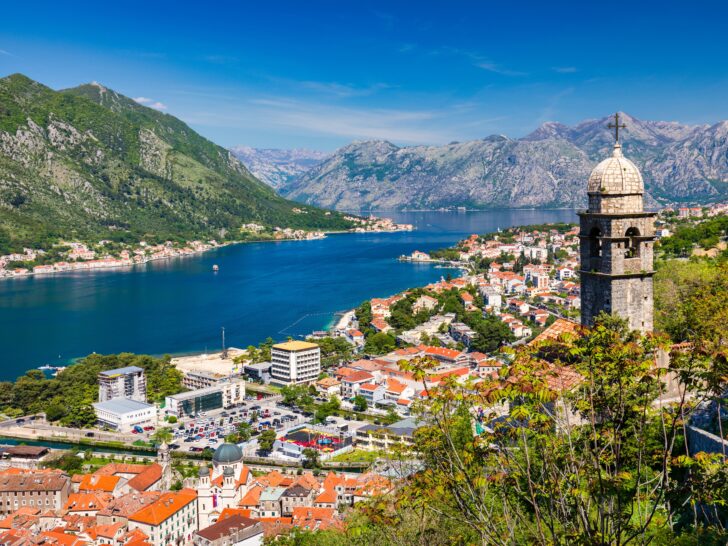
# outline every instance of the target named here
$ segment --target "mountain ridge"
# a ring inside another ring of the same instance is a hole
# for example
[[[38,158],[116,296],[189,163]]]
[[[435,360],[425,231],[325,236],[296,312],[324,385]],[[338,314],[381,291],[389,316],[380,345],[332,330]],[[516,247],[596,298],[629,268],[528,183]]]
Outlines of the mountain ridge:
[[[341,215],[288,201],[257,179],[227,150],[206,139],[175,117],[136,103],[131,99],[99,84],[84,84],[75,88],[56,91],[21,74],[14,74],[0,79],[0,247],[5,250],[25,245],[37,248],[63,238],[145,240],[231,237],[243,223],[256,222],[264,225],[309,229],[340,229],[349,226]]]
[[[492,135],[481,139],[438,146],[423,145],[400,147],[386,141],[374,140],[352,143],[341,148],[321,163],[280,189],[283,195],[301,202],[348,210],[419,208],[470,206],[478,208],[552,206],[580,207],[586,202],[586,181],[594,165],[611,154],[615,136],[607,127],[610,117],[583,121],[573,126],[547,121],[525,137],[513,139],[500,135]],[[638,165],[645,177],[648,204],[712,200],[728,197],[728,121],[710,125],[686,125],[674,122],[640,120],[626,113],[619,113],[628,127],[621,132],[624,153]]]
[[[257,148],[239,145],[228,149],[259,179],[275,189],[288,185],[295,179],[328,157],[329,153],[300,148],[290,149]]]

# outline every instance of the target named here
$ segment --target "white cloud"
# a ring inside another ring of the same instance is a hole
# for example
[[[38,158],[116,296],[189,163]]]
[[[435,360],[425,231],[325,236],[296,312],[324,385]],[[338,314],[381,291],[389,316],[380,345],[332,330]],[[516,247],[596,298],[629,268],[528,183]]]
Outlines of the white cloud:
[[[476,52],[465,49],[447,46],[430,52],[433,55],[453,55],[465,58],[472,63],[475,67],[504,76],[515,77],[527,76],[527,72],[518,71],[507,68]]]
[[[504,68],[497,64],[489,61],[484,61],[480,62],[476,62],[475,66],[484,70],[498,74],[508,76],[526,76],[527,74],[523,72],[511,70],[506,68]]]
[[[163,103],[147,97],[140,96],[133,99],[136,102],[143,105],[154,109],[161,110],[167,110],[167,105]]]
[[[350,84],[345,84],[334,82],[303,81],[299,84],[307,89],[319,92],[330,94],[339,97],[356,97],[369,96],[382,90],[389,89],[393,86],[385,83],[378,83],[366,86],[357,86]]]
[[[13,57],[14,55],[8,51],[3,49],[0,49],[0,55],[10,56]]]
[[[280,127],[287,133],[301,132],[329,136],[342,137],[348,140],[359,139],[384,139],[407,144],[428,144],[452,140],[456,132],[440,125],[449,121],[451,110],[413,110],[374,108],[357,108],[337,106],[321,102],[304,101],[283,97],[259,97],[233,107],[224,113],[200,112],[184,117],[188,123],[210,126],[252,129],[259,128],[263,123],[267,128]]]
[[[566,66],[562,67],[552,67],[553,72],[564,74],[573,73],[577,72],[577,68],[572,66]]]

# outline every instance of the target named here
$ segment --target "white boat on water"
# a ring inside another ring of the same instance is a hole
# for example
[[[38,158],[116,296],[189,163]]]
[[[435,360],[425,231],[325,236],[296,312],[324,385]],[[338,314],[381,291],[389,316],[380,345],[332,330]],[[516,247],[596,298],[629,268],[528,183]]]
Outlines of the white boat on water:
[[[216,264],[214,264],[212,268],[213,271],[215,272],[219,271],[219,266]]]

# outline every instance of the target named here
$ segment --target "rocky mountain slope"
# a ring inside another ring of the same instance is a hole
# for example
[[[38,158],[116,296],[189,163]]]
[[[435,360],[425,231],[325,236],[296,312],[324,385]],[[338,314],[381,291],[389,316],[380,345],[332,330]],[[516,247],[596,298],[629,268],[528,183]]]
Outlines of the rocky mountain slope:
[[[0,248],[4,250],[21,246],[43,246],[61,238],[96,240],[103,238],[134,241],[230,236],[245,222],[256,222],[270,226],[341,229],[349,224],[341,215],[287,201],[257,179],[229,152],[202,137],[177,118],[143,106],[99,84],[88,84],[69,90],[55,91],[22,75],[16,74],[0,79]]]
[[[260,180],[275,188],[279,188],[290,184],[297,178],[327,158],[329,154],[324,152],[304,149],[266,149],[243,146],[235,146],[229,150]]]
[[[493,136],[480,140],[438,146],[398,147],[386,141],[357,142],[340,149],[323,162],[281,189],[285,196],[301,202],[342,209],[432,208],[458,206],[487,207],[583,206],[586,201],[586,179],[596,163],[610,154],[614,142],[612,132],[607,128],[610,118],[582,122],[573,128],[557,123],[546,123],[522,139]],[[622,113],[622,119],[628,127],[620,132],[625,152],[642,170],[650,203],[712,200],[728,197],[728,121],[709,126],[687,126],[672,122],[643,121]]]

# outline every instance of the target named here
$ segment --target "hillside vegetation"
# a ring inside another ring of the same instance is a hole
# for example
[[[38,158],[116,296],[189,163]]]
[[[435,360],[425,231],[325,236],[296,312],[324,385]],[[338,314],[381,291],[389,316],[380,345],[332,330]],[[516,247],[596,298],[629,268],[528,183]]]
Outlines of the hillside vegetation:
[[[287,201],[257,179],[231,154],[198,134],[177,118],[143,106],[126,97],[95,83],[60,91],[55,91],[20,74],[0,78],[0,253],[25,247],[46,248],[59,239],[146,241],[179,240],[198,238],[234,239],[241,224],[253,222],[265,225],[309,229],[344,229],[350,225],[341,215]]]

